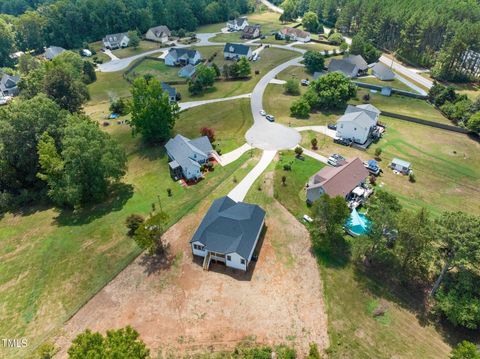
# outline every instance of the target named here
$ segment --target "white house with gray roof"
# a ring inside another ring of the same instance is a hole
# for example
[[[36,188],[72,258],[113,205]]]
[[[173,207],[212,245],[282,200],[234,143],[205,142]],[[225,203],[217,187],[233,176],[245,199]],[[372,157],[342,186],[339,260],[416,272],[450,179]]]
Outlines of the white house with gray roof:
[[[168,66],[178,66],[195,65],[199,63],[202,59],[201,53],[199,51],[190,49],[180,48],[170,48],[165,58],[165,64]]]
[[[18,95],[19,91],[19,89],[17,85],[20,80],[20,76],[16,75],[12,76],[7,74],[3,74],[0,78],[0,95],[7,96],[14,96]]]
[[[247,19],[247,17],[240,17],[235,19],[227,21],[227,28],[232,31],[242,31],[245,27],[249,25]]]
[[[127,33],[117,33],[119,34],[114,34],[106,35],[104,39],[102,40],[103,42],[104,47],[111,50],[128,47],[130,40],[127,35]]]
[[[204,136],[191,140],[181,135],[177,135],[172,139],[171,139],[166,143],[165,147],[170,161],[169,166],[171,175],[174,180],[178,180],[183,178],[188,181],[195,181],[203,177],[201,170],[201,166],[207,163],[210,157],[213,157],[214,151],[208,137]]]
[[[247,59],[251,59],[252,55],[252,51],[250,47],[246,45],[234,43],[226,43],[224,47],[224,58],[228,60],[237,60],[241,58],[242,57],[246,57]]]
[[[214,260],[224,263],[228,267],[246,271],[252,260],[253,255],[261,235],[265,220],[265,211],[257,205],[249,204],[241,202],[236,202],[228,197],[222,197],[214,201],[192,238],[190,242],[193,255],[205,258],[203,264],[203,268],[208,270],[211,261]]]
[[[350,139],[359,144],[365,144],[376,128],[379,116],[381,112],[377,108],[370,104],[354,106],[348,105],[345,113],[337,122],[336,136],[339,138]]]
[[[153,27],[148,30],[145,35],[145,38],[149,40],[161,43],[165,43],[169,41],[169,37],[171,36],[171,33],[167,26],[161,25],[159,26]]]

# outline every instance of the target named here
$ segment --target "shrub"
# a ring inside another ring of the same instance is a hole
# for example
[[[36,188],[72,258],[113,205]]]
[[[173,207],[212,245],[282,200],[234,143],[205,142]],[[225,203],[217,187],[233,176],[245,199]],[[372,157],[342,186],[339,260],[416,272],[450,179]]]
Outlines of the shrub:
[[[365,102],[369,102],[370,100],[370,94],[368,93],[366,94],[362,97],[364,103]]]
[[[206,127],[202,127],[200,130],[201,135],[203,136],[207,136],[210,142],[213,143],[215,140],[215,130],[211,128]]]
[[[382,153],[382,149],[379,147],[378,146],[375,150],[375,157],[376,159],[380,159],[380,157]]]
[[[452,351],[450,355],[450,359],[480,359],[480,353],[477,348],[477,347],[474,343],[464,340],[455,347]]]
[[[303,152],[303,149],[299,146],[297,146],[294,151],[297,157],[298,157],[302,156]]]
[[[331,44],[335,45],[339,45],[344,41],[343,36],[339,33],[333,33],[329,35],[328,40]]]
[[[376,182],[377,178],[373,175],[372,174],[369,178],[369,183],[372,185],[376,185]]]
[[[172,197],[172,190],[169,188],[167,188],[167,193],[168,197]]]
[[[300,94],[300,90],[298,82],[296,80],[290,79],[289,81],[288,79],[284,85],[285,94],[292,95],[296,96]]]
[[[290,164],[284,164],[283,166],[283,170],[286,171],[291,171],[291,169],[292,169]]]
[[[409,180],[411,183],[415,183],[416,181],[416,177],[413,171],[412,170],[409,174]]]
[[[128,229],[128,235],[130,236],[134,235],[135,232],[140,226],[144,221],[144,220],[143,216],[136,214],[130,214],[126,219],[126,226]]]
[[[305,98],[301,98],[293,102],[290,108],[290,112],[292,117],[301,118],[308,118],[311,110],[311,108],[308,102]]]
[[[318,141],[317,138],[313,138],[311,141],[312,149],[316,150],[318,145]]]

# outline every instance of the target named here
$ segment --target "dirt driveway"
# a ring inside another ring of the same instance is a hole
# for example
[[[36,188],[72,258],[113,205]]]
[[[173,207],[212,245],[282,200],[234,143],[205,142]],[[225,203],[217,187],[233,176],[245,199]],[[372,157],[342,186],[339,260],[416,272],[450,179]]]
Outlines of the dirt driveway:
[[[65,326],[55,343],[62,348],[57,357],[64,357],[71,340],[80,332],[87,328],[101,332],[130,325],[137,329],[154,356],[158,352],[179,356],[187,353],[232,348],[240,340],[253,337],[258,343],[273,344],[287,343],[296,347],[300,357],[307,351],[309,342],[317,342],[320,349],[328,347],[327,320],[324,307],[321,280],[315,260],[310,253],[308,232],[275,200],[267,209],[267,227],[258,262],[247,274],[225,268],[222,264],[212,265],[210,272],[203,271],[200,261],[193,259],[188,242],[201,219],[201,215],[189,215],[172,227],[166,235],[171,246],[172,263],[166,270],[148,262],[142,255],[121,273],[78,312]],[[199,213],[206,213],[204,207]]]

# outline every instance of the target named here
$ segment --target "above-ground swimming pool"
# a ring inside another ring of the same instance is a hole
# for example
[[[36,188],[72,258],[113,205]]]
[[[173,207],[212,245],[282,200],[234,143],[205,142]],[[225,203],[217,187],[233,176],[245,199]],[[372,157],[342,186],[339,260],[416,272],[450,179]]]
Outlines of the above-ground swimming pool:
[[[364,214],[358,213],[355,208],[351,213],[351,214],[345,225],[345,228],[350,235],[357,237],[365,234],[368,232],[370,225],[370,221]]]

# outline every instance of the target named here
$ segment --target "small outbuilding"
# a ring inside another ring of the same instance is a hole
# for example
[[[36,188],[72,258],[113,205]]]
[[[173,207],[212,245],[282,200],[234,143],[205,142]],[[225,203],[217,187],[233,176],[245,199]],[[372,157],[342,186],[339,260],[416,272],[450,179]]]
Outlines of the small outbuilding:
[[[391,81],[395,79],[395,74],[389,67],[384,64],[380,62],[377,62],[372,68],[372,74],[377,78],[382,81]]]
[[[411,167],[411,163],[397,158],[394,158],[390,164],[390,168],[395,171],[399,172],[406,175],[409,175],[412,170]]]

